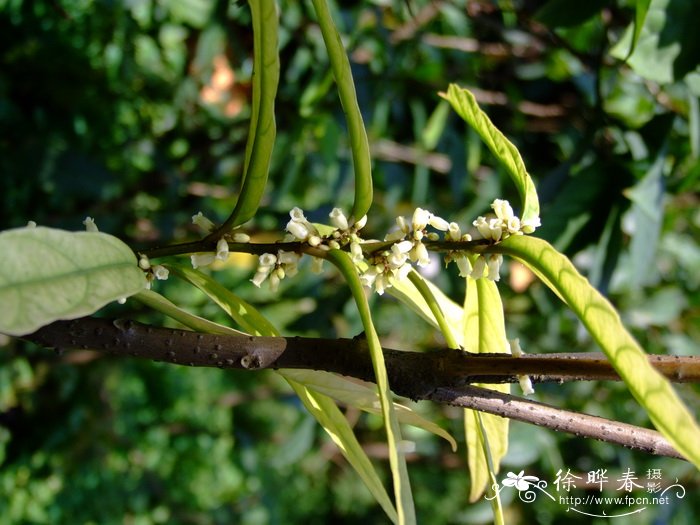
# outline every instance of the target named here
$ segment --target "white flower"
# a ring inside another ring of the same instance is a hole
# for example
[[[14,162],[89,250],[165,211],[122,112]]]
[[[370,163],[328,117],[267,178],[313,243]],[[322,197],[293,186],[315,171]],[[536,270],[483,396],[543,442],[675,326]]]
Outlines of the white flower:
[[[534,394],[534,390],[533,385],[531,379],[529,375],[519,375],[518,377],[519,383],[523,393],[525,396],[529,395]]]
[[[357,263],[361,262],[364,258],[363,252],[359,242],[351,242],[350,246],[350,250],[351,256],[353,263]]]
[[[408,254],[413,247],[413,243],[409,240],[405,240],[398,243],[392,245],[391,250],[395,253]]]
[[[457,265],[459,270],[459,276],[465,278],[471,275],[473,269],[470,261],[466,254],[460,253],[453,258]]]
[[[480,235],[485,239],[491,239],[491,230],[487,222],[485,217],[480,216],[475,220],[471,223],[476,227]]]
[[[331,211],[329,215],[332,225],[337,228],[341,230],[348,230],[349,228],[348,222],[346,217],[341,209],[336,207]]]
[[[361,229],[366,225],[367,221],[367,215],[364,215],[364,216],[354,223],[353,228],[357,231]]]
[[[379,274],[374,281],[375,290],[379,295],[383,295],[386,287],[387,287],[388,283],[386,281],[384,274]]]
[[[194,269],[201,267],[207,266],[213,263],[215,259],[215,254],[211,253],[197,253],[191,255],[191,262]]]
[[[93,218],[88,216],[85,219],[82,223],[85,227],[87,232],[97,232],[99,231],[97,227]]]
[[[269,253],[265,253],[259,256],[259,267],[267,268],[271,268],[275,265],[277,261],[277,257],[273,254]]]
[[[280,278],[276,273],[272,273],[269,278],[269,283],[270,289],[272,292],[276,292],[278,290],[281,279]]]
[[[417,263],[417,265],[421,267],[425,267],[430,264],[430,260],[428,252],[425,246],[421,242],[417,242],[412,249],[409,254],[411,260]]]
[[[406,235],[406,233],[400,229],[397,229],[385,235],[384,240],[390,242],[398,241],[404,239]]]
[[[250,242],[250,236],[244,233],[234,233],[233,232],[232,237],[233,242],[240,243],[246,243]]]
[[[455,241],[461,241],[461,230],[459,226],[456,222],[451,222],[448,226],[448,228],[446,236],[448,240]]]
[[[428,221],[431,226],[438,230],[443,231],[448,231],[449,227],[449,223],[445,220],[435,215],[431,215]]]
[[[309,231],[305,225],[301,222],[293,220],[291,220],[287,223],[286,230],[294,236],[298,240],[305,241],[309,236]]]
[[[539,217],[534,217],[536,218],[521,221],[521,232],[528,234],[533,233],[537,227],[541,226],[541,222]]]
[[[502,222],[498,219],[491,219],[488,221],[488,225],[490,232],[490,238],[496,241],[500,240],[502,236]]]
[[[217,241],[217,250],[215,258],[222,261],[226,261],[229,256],[229,248],[228,243],[223,237]]]
[[[150,262],[147,256],[143,255],[141,255],[139,259],[138,266],[143,270],[147,270],[151,267]]]
[[[254,276],[251,281],[255,286],[259,288],[262,283],[266,279],[270,272],[270,268],[264,267],[266,268],[259,268],[256,272]]]
[[[35,221],[31,220],[29,220],[26,226],[28,228],[35,228],[37,227],[37,223]]]
[[[396,223],[399,229],[400,230],[406,234],[410,231],[405,219],[403,216],[398,216],[396,219]]]
[[[169,270],[163,266],[161,265],[156,265],[152,267],[152,272],[156,279],[161,280],[167,280],[169,276]]]
[[[279,262],[280,264],[289,265],[297,265],[300,258],[300,255],[294,252],[285,251],[279,250],[275,262]],[[271,255],[270,253],[266,255]]]
[[[293,221],[298,222],[305,223],[308,221],[307,220],[304,215],[303,210],[297,207],[294,207],[290,212],[290,216],[292,220]]]
[[[376,267],[372,266],[359,277],[363,285],[367,287],[371,287],[374,283],[379,273],[376,268]]]
[[[494,254],[489,256],[487,264],[488,264],[488,273],[487,278],[493,281],[500,281],[500,268],[503,262],[503,258],[501,254]]]
[[[432,215],[429,211],[421,208],[416,208],[413,215],[412,222],[412,226],[414,231],[424,230],[426,227]]]
[[[507,230],[511,234],[518,234],[521,228],[521,224],[519,218],[514,216],[508,219],[504,224]]]
[[[322,240],[319,236],[315,235],[311,235],[308,239],[308,241],[307,241],[310,246],[315,247],[319,246],[321,244]]]
[[[516,339],[509,340],[510,351],[513,356],[515,357],[519,357],[523,355],[524,353],[520,346],[519,339],[520,338],[514,338]]]
[[[495,213],[498,218],[505,222],[514,217],[514,213],[512,208],[507,200],[495,199],[491,205],[491,206]]]
[[[203,229],[204,231],[209,232],[213,231],[215,229],[215,225],[213,222],[203,215],[201,211],[192,216],[192,223]]]
[[[473,266],[473,269],[470,276],[474,279],[478,279],[482,277],[486,266],[486,261],[483,256],[479,256],[476,260]]]
[[[395,279],[399,281],[405,279],[412,269],[412,266],[407,263],[399,267],[394,269],[392,269],[392,273]]]

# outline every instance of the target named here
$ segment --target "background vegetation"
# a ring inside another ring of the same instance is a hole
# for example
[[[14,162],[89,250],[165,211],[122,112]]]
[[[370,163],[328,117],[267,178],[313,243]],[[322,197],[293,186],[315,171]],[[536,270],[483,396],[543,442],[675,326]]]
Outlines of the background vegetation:
[[[700,19],[700,7],[680,0],[654,1],[628,64],[634,2],[589,1],[582,6],[555,0],[546,2],[505,1],[435,2],[391,2],[337,3],[334,17],[344,35],[374,154],[375,202],[369,224],[380,236],[397,216],[421,206],[465,225],[496,197],[509,196],[510,186],[479,141],[436,95],[452,81],[472,88],[497,125],[516,143],[536,181],[543,205],[540,235],[568,254],[613,301],[648,353],[696,354],[700,333],[700,161],[700,52],[692,21]],[[248,125],[253,44],[248,6],[207,0],[106,2],[0,0],[0,230],[30,221],[75,230],[89,214],[102,230],[121,236],[134,247],[195,237],[189,217],[200,210],[222,221],[227,215],[240,182]],[[147,362],[116,360],[88,352],[53,355],[16,340],[4,339],[0,360],[0,523],[266,523],[385,522],[385,517],[329,440],[283,382],[271,374],[185,368]],[[343,121],[320,33],[308,3],[281,1],[281,80],[276,113],[279,134],[265,203],[249,229],[258,241],[282,227],[291,206],[304,207],[311,219],[323,220],[334,205],[350,208],[352,197],[351,167]],[[676,505],[654,507],[634,517],[636,523],[691,523],[698,512],[698,476],[688,465],[512,423],[510,451],[503,468],[553,481],[558,469],[623,471],[662,468],[665,479],[678,478],[690,494]],[[332,272],[319,277],[306,270],[274,294],[249,284],[255,260],[236,254],[216,278],[256,305],[286,334],[348,338],[362,331],[348,292]],[[420,523],[489,523],[488,503],[469,504],[464,445],[456,455],[433,435],[407,428],[406,437],[416,443],[410,469]],[[575,320],[546,289],[513,265],[503,284],[508,332],[529,352],[596,351]],[[642,425],[649,423],[621,384],[538,385],[537,396],[542,401]],[[378,330],[388,347],[420,349],[442,344],[435,331],[389,298],[374,298]],[[565,507],[542,500],[530,505],[506,500],[512,522],[590,522],[590,518],[563,514]],[[172,280],[160,285],[180,304],[201,315],[227,322],[203,296]],[[378,418],[357,414],[357,427],[366,447],[379,462],[386,455]],[[449,407],[420,406],[461,439],[461,424]],[[436,266],[428,269],[433,280],[460,300],[460,279]],[[129,303],[106,313],[167,323]],[[690,407],[700,406],[698,387],[678,388]]]

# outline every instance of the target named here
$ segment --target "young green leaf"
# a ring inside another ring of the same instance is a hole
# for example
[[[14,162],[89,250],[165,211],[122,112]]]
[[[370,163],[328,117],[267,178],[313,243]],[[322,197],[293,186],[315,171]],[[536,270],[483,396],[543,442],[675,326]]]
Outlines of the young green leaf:
[[[199,271],[180,265],[168,263],[166,267],[176,276],[190,282],[206,294],[237,322],[245,331],[253,335],[278,336],[279,334],[276,328],[252,306],[215,281],[215,280]]]
[[[576,269],[566,256],[561,254],[545,241],[531,236],[512,236],[498,245],[501,252],[513,256],[546,277],[546,283],[553,287],[582,322],[637,400],[646,410],[655,426],[677,450],[700,469],[700,450],[696,445],[700,440],[700,428],[669,382],[650,365],[646,354],[625,328],[614,308]]]
[[[340,271],[347,283],[355,300],[364,329],[374,369],[386,433],[398,515],[398,524],[411,524],[416,523],[415,512],[405,458],[400,446],[401,438],[401,432],[392,401],[387,375],[382,348],[373,323],[368,302],[356,269],[348,254],[340,250],[330,250],[327,257]]]
[[[416,288],[428,306],[437,323],[440,330],[445,338],[448,347],[454,349],[460,349],[460,345],[455,337],[453,328],[447,320],[443,313],[441,308],[436,298],[432,293],[425,280],[413,269],[408,276],[410,281]]]
[[[71,232],[44,227],[11,229],[0,233],[0,333],[18,336],[28,334],[47,324],[60,319],[72,319],[91,314],[110,302],[130,296],[144,289],[146,280],[143,273],[138,267],[136,257],[132,250],[116,237],[101,232]]]
[[[285,377],[309,412],[315,417],[338,447],[343,455],[353,467],[382,508],[393,523],[398,523],[398,515],[395,508],[370,460],[354,434],[346,418],[333,401],[327,396],[312,390],[292,379],[282,372]]]
[[[496,127],[489,118],[486,113],[481,110],[474,96],[468,90],[451,83],[446,94],[442,93],[441,96],[449,101],[455,110],[479,135],[498,160],[506,169],[515,184],[521,198],[522,204],[521,218],[524,222],[539,218],[539,202],[534,184],[526,169],[518,150]]]
[[[278,19],[276,2],[272,0],[250,0],[252,19],[254,48],[251,120],[245,158],[243,183],[236,206],[224,225],[224,230],[244,223],[254,216],[264,192],[267,180],[276,134],[274,107],[279,79],[280,66],[278,51]]]
[[[341,376],[323,371],[303,370],[284,370],[280,372],[283,377],[296,381],[313,390],[328,396],[345,405],[355,407],[366,412],[381,415],[381,407],[375,385],[357,380],[349,380]],[[438,436],[449,442],[454,452],[457,448],[457,443],[451,435],[438,425],[424,418],[406,405],[394,402],[394,406],[399,422],[421,428]]]
[[[496,284],[492,281],[482,278],[477,280],[467,277],[464,310],[464,343],[467,350],[478,353],[509,352],[506,336],[502,302]],[[469,469],[471,477],[470,501],[474,502],[481,496],[489,481],[499,470],[500,462],[507,452],[509,423],[508,419],[489,414],[477,414],[474,410],[464,409],[465,434]],[[505,393],[510,392],[510,385],[478,385]]]
[[[244,336],[248,334],[208,320],[185,311],[174,304],[166,298],[156,292],[149,290],[143,290],[132,297],[143,304],[168,316],[195,331],[212,334]]]
[[[351,215],[357,220],[366,215],[372,203],[373,193],[370,150],[365,127],[358,103],[349,61],[339,34],[331,16],[327,0],[312,0],[329,58],[338,90],[340,100],[345,114],[352,154],[355,177],[355,197]]]

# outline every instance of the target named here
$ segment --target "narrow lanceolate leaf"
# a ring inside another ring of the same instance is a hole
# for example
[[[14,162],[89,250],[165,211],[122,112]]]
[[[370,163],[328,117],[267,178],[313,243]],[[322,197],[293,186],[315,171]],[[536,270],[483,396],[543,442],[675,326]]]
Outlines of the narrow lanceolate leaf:
[[[132,297],[147,306],[164,314],[193,330],[199,332],[214,334],[244,336],[249,334],[231,328],[208,320],[190,313],[180,308],[161,295],[151,290],[143,290]]]
[[[392,401],[382,349],[380,342],[373,324],[368,302],[366,297],[356,269],[348,254],[339,250],[330,250],[327,257],[340,271],[347,283],[355,300],[364,329],[374,369],[378,391],[380,399],[387,439],[399,524],[416,524],[415,512],[405,458],[400,446],[401,440],[401,432]]]
[[[186,280],[200,289],[234,319],[244,331],[252,335],[271,336],[278,336],[279,334],[276,328],[250,304],[237,296],[210,277],[196,270],[183,266],[170,263],[165,266],[176,276]]]
[[[522,208],[521,217],[525,222],[539,217],[539,202],[534,184],[526,169],[518,150],[496,127],[489,118],[486,113],[481,110],[473,94],[467,90],[452,84],[450,84],[447,94],[440,94],[449,101],[454,109],[479,135],[497,159],[505,168],[516,186],[522,201]]]
[[[101,232],[71,232],[44,227],[9,229],[0,234],[0,333],[18,336],[28,334],[47,324],[60,319],[72,319],[91,314],[110,302],[133,295],[145,287],[145,276],[138,267],[136,257],[130,248],[116,237]]]
[[[234,227],[244,223],[252,218],[257,210],[265,189],[276,135],[274,105],[279,79],[280,66],[278,51],[278,20],[275,0],[249,0],[251,10],[253,27],[254,47],[252,101],[251,120],[245,158],[243,183],[237,203],[232,213],[225,223],[225,227]]]
[[[583,277],[578,272],[571,262],[545,241],[529,236],[513,236],[499,244],[500,251],[515,257],[544,276],[548,285],[552,286],[579,318],[608,358],[635,398],[646,410],[655,426],[677,450],[700,469],[700,428],[669,382],[650,365],[647,355],[625,328],[613,306]]]
[[[326,395],[346,406],[351,406],[370,413],[381,415],[381,406],[375,384],[350,379],[329,372],[306,370],[282,370],[280,374],[288,380],[293,380],[315,391]],[[442,438],[449,442],[454,452],[457,450],[457,443],[451,435],[437,424],[424,418],[407,406],[394,401],[394,406],[399,422],[421,428]]]
[[[464,342],[466,350],[481,353],[504,353],[509,351],[506,335],[502,302],[496,285],[493,281],[483,278],[477,280],[467,277],[464,311]],[[490,480],[499,470],[500,462],[507,452],[508,438],[508,419],[489,414],[481,414],[465,408],[464,417],[468,464],[471,478],[470,501],[474,502],[480,497]],[[510,386],[506,385],[478,385],[509,394]]]
[[[373,196],[373,190],[371,168],[371,160],[368,139],[359,107],[349,61],[339,34],[333,22],[326,0],[312,0],[327,51],[338,90],[340,100],[345,114],[352,154],[355,177],[355,197],[351,215],[357,220],[363,217],[368,211],[371,205]]]
[[[377,473],[353,432],[348,421],[332,399],[320,393],[310,389],[304,385],[288,377],[285,377],[307,409],[315,417],[338,447],[343,455],[355,470],[392,522],[398,524],[398,514]]]
[[[425,280],[413,269],[408,276],[410,281],[425,301],[437,323],[440,330],[445,338],[446,343],[449,348],[456,349],[460,349],[460,345],[455,335],[453,327],[448,321],[443,312],[437,299],[432,293]]]

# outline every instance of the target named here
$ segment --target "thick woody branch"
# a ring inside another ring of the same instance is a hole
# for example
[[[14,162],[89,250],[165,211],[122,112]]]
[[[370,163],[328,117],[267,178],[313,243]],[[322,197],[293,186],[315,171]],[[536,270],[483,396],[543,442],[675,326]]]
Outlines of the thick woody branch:
[[[568,411],[470,385],[470,383],[493,383],[516,382],[519,375],[530,375],[533,381],[620,380],[618,375],[604,356],[597,354],[566,354],[526,355],[518,358],[503,354],[475,354],[448,349],[439,349],[419,353],[385,348],[384,352],[391,389],[397,394],[416,400],[431,400],[475,409],[587,437],[591,437],[662,455],[679,456],[657,432]],[[373,382],[374,376],[371,360],[364,338],[341,339],[229,336],[204,334],[183,330],[152,327],[132,321],[85,318],[72,321],[58,321],[24,338],[45,346],[60,349],[92,349],[119,356],[131,356],[183,365],[243,369],[288,368],[322,370]],[[674,381],[700,381],[700,361],[691,357],[649,356],[650,363],[662,374]]]

